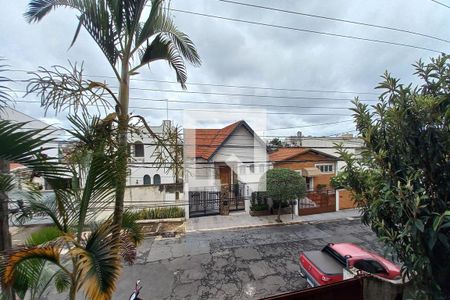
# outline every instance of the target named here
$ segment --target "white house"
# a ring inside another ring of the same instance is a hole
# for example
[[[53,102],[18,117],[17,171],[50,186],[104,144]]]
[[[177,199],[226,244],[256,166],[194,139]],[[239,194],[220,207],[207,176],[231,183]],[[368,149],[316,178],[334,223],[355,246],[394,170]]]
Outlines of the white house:
[[[185,141],[184,147],[185,183],[184,193],[188,196],[190,215],[215,214],[219,212],[219,201],[224,201],[223,197],[218,198],[220,193],[227,193],[230,210],[249,210],[251,193],[259,189],[260,178],[270,166],[267,155],[265,144],[245,121],[239,121],[223,128],[217,129],[185,129],[184,133]]]
[[[130,149],[130,156],[128,169],[127,184],[129,186],[142,185],[151,185],[170,184],[176,182],[175,173],[167,167],[171,162],[168,160],[164,166],[160,166],[155,162],[157,154],[156,151],[158,141],[144,128],[141,129],[145,133],[141,135],[134,134],[129,136]],[[163,120],[162,124],[158,126],[150,126],[150,129],[158,136],[162,136],[175,129],[170,120]]]

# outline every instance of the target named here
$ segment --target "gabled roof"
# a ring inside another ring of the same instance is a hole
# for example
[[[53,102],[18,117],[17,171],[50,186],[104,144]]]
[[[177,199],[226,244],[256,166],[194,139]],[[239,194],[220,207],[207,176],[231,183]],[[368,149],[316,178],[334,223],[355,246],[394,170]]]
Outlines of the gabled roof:
[[[337,160],[337,157],[334,156],[314,149],[309,148],[297,147],[286,147],[284,148],[278,148],[278,150],[270,154],[269,157],[270,161],[275,162],[277,162],[284,161],[302,154],[309,152],[314,152],[314,153],[328,157],[331,160]]]
[[[190,153],[187,154],[191,155],[196,157],[194,158],[202,158],[208,160],[211,158],[239,127],[243,126],[254,136],[255,136],[254,132],[251,128],[245,121],[241,120],[225,127],[220,129],[186,129],[186,136],[188,140],[190,136],[191,141],[187,141],[192,147]],[[192,144],[192,140],[195,134],[195,144]]]

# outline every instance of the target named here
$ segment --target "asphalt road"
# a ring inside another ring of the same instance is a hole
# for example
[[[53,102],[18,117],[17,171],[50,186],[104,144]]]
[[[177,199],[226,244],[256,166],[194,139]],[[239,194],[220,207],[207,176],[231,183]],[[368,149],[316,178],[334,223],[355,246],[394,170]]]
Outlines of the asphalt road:
[[[141,296],[145,299],[257,299],[262,297],[305,288],[305,281],[299,275],[298,257],[301,250],[317,250],[330,242],[351,242],[383,254],[381,245],[369,228],[363,225],[357,220],[344,220],[318,224],[306,224],[245,229],[189,233],[180,237],[163,239],[159,237],[146,240],[139,250],[136,265],[124,267],[114,299],[128,299],[137,279],[141,280],[143,287]]]

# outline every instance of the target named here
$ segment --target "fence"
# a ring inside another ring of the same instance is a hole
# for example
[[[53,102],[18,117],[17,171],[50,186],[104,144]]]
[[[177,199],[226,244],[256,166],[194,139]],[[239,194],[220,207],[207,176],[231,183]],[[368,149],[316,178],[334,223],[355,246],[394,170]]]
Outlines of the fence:
[[[298,207],[299,211],[299,215],[308,215],[321,213],[326,212],[332,212],[336,210],[336,196],[334,190],[327,190],[323,191],[316,191],[307,193],[306,197],[300,200],[299,199]]]

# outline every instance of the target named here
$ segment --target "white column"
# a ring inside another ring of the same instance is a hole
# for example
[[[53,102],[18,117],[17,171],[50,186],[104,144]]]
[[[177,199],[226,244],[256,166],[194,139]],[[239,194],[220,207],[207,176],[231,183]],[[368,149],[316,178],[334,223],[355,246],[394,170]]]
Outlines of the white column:
[[[295,204],[293,208],[294,208],[294,214],[297,216],[299,216],[299,212],[298,207],[299,200],[297,199],[295,202]]]
[[[186,181],[183,185],[183,196],[182,200],[185,204],[184,206],[185,214],[185,218],[186,220],[189,219],[189,195],[188,190],[189,192],[188,184]]]
[[[339,206],[340,208],[339,201],[339,197],[340,199],[339,195],[339,191],[340,190],[336,189],[336,194],[335,192],[336,200],[336,211],[339,211]]]

